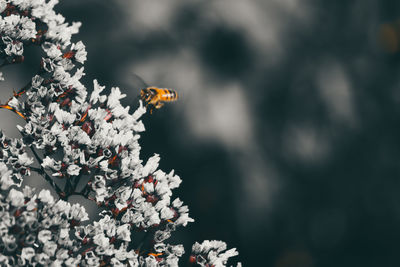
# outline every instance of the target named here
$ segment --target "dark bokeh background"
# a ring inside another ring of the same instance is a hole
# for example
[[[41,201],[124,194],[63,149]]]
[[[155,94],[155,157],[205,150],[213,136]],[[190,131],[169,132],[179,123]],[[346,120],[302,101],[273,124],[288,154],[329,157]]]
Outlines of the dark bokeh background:
[[[145,160],[155,152],[161,155],[161,168],[166,171],[173,169],[183,178],[183,185],[174,193],[189,205],[192,217],[197,221],[176,234],[173,241],[185,243],[187,252],[193,242],[208,239],[224,239],[230,247],[237,247],[240,253],[239,259],[246,266],[300,267],[335,266],[400,266],[400,234],[400,105],[400,2],[373,0],[321,1],[309,0],[183,1],[173,0],[155,1],[125,0],[65,0],[56,7],[69,21],[83,21],[81,32],[74,38],[87,44],[88,58],[84,80],[89,89],[94,78],[108,87],[119,86],[128,96],[124,103],[136,107],[139,89],[146,84],[177,89],[180,100],[144,118],[147,131],[141,136],[142,156]]]

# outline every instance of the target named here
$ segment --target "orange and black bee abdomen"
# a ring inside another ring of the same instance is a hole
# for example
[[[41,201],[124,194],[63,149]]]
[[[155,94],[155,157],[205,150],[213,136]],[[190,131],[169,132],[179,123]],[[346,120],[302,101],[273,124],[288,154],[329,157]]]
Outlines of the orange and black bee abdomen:
[[[175,101],[178,99],[178,95],[174,90],[166,89],[160,89],[164,92],[160,94],[160,100],[168,102]]]
[[[142,89],[141,93],[141,97],[142,99],[150,104],[152,104],[160,101],[165,102],[169,102],[174,101],[178,99],[178,95],[174,90],[163,88],[151,87],[149,87],[145,89]]]

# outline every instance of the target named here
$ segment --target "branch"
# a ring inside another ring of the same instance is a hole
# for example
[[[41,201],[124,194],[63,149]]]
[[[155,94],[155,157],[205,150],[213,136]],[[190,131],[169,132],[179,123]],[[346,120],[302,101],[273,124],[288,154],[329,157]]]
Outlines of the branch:
[[[39,156],[31,144],[30,148],[34,155],[40,166],[40,169],[38,168],[31,167],[31,169],[42,175],[47,182],[53,187],[58,195],[63,199],[65,199],[65,191],[64,193],[61,189],[55,182],[45,171],[41,164],[42,164],[42,160]]]
[[[17,98],[23,94],[25,93],[26,89],[27,89],[31,86],[32,82],[31,80],[30,82],[29,82],[17,92],[14,92],[14,97],[18,97]]]

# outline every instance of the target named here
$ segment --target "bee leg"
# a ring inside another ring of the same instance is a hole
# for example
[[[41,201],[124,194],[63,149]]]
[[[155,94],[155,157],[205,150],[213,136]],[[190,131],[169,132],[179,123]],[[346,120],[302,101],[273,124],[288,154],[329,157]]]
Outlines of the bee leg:
[[[151,115],[154,108],[154,105],[153,105],[149,103],[146,104],[146,108],[150,113]]]
[[[163,102],[157,102],[155,106],[156,110],[157,109],[161,108],[164,104]]]
[[[146,110],[150,111],[150,115],[152,112],[152,108],[153,110],[152,106],[149,106],[149,102],[147,102],[145,106]]]

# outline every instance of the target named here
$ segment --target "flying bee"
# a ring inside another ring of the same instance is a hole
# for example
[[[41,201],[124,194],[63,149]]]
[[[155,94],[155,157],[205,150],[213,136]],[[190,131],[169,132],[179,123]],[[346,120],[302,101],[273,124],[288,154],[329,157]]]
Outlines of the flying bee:
[[[141,89],[139,97],[142,101],[146,103],[146,109],[148,106],[151,114],[154,109],[159,109],[167,102],[172,102],[178,100],[178,95],[176,91],[171,89],[154,87],[155,86],[149,86],[140,76],[135,73],[130,73],[134,75],[129,75],[131,84],[135,87]]]
[[[166,102],[172,102],[177,100],[178,99],[178,95],[176,91],[170,89],[153,87],[148,87],[146,88],[141,90],[140,97],[146,104],[146,107],[150,105],[150,112],[151,114],[154,108],[158,109],[162,107]]]

